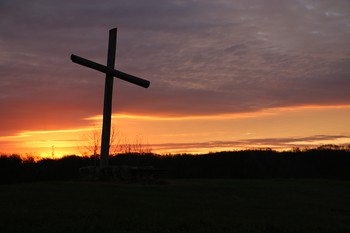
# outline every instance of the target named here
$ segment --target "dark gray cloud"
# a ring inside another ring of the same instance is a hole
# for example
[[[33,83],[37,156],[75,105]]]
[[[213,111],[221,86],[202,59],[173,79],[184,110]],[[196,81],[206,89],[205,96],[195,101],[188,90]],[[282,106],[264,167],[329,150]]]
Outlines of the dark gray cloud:
[[[278,0],[194,1],[163,1],[159,0],[143,1],[138,0],[120,1],[36,1],[2,0],[0,4],[0,92],[2,124],[1,128],[9,130],[16,121],[19,128],[48,127],[55,125],[76,125],[82,118],[101,113],[103,90],[103,75],[71,63],[69,56],[74,53],[105,64],[109,28],[118,27],[117,68],[151,80],[151,88],[146,91],[122,82],[116,82],[115,111],[167,115],[184,115],[225,113],[254,111],[270,107],[280,107],[312,104],[317,105],[350,104],[350,95],[348,90],[350,79],[350,2],[345,0],[322,0],[318,1],[298,0]],[[47,124],[40,123],[35,119],[46,119]]]
[[[320,146],[320,141],[334,140],[341,139],[350,139],[350,135],[315,135],[307,137],[283,138],[271,138],[251,139],[231,141],[215,141],[203,142],[195,143],[197,142],[185,143],[174,143],[154,144],[150,145],[155,149],[165,151],[170,150],[168,151],[177,150],[182,152],[186,151],[190,152],[198,150],[198,148],[206,149],[219,150],[231,148],[231,150],[239,148],[241,149],[242,147],[247,149],[256,148],[268,148],[272,146],[276,149],[287,149],[301,147],[315,147]]]

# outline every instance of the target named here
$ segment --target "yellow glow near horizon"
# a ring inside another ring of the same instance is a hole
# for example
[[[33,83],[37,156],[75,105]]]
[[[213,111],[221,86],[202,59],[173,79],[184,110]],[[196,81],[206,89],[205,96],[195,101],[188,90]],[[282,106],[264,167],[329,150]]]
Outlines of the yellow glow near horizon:
[[[33,131],[24,131],[12,136],[6,136],[0,137],[0,142],[5,141],[13,145],[12,152],[7,149],[7,153],[32,154],[36,155],[40,154],[41,157],[51,157],[53,152],[55,157],[61,157],[68,154],[77,153],[78,149],[79,134],[86,132],[93,129],[92,127],[86,127],[88,128],[68,129],[48,130],[44,131],[43,130]]]
[[[305,106],[282,108],[272,108],[257,112],[198,116],[164,116],[117,114],[113,114],[114,124],[123,137],[131,139],[138,135],[144,139],[144,143],[149,143],[153,148],[153,152],[160,153],[180,153],[184,152],[201,153],[212,151],[241,149],[257,147],[288,148],[288,142],[280,145],[268,141],[256,144],[249,144],[248,141],[257,139],[300,138],[318,135],[346,135],[342,138],[318,139],[292,142],[291,147],[297,145],[303,146],[327,144],[350,144],[350,127],[348,123],[348,117],[350,113],[350,105],[340,105],[338,106]],[[83,134],[90,132],[101,125],[102,116],[94,116],[85,119],[87,123],[85,127],[74,129],[67,129],[28,131],[19,132],[15,135],[1,136],[0,141],[6,144],[0,144],[0,153],[38,153],[43,157],[50,157],[52,153],[52,146],[54,146],[55,157],[60,157],[69,154],[81,154],[79,147]],[[237,142],[237,144],[224,145],[208,144],[204,146],[200,143],[216,141]],[[246,144],[241,141],[247,140]]]

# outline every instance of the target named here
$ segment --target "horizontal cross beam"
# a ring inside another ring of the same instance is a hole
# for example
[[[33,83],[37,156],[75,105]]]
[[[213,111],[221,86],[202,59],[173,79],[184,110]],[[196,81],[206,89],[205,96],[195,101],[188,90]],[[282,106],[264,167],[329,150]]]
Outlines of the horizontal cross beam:
[[[132,75],[113,69],[109,68],[106,66],[100,64],[81,57],[72,54],[71,57],[72,62],[79,64],[98,71],[108,74],[123,80],[134,84],[142,87],[147,88],[149,87],[150,83],[148,80],[142,79]]]

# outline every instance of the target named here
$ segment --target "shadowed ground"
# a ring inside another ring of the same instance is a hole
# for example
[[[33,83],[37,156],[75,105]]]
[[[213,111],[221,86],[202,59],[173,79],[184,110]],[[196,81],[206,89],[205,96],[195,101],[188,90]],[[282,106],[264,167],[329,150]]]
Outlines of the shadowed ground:
[[[170,180],[169,184],[163,185],[149,185],[79,182],[30,183],[0,186],[0,212],[1,216],[0,232],[155,232],[302,232],[350,232],[350,181],[310,180]]]

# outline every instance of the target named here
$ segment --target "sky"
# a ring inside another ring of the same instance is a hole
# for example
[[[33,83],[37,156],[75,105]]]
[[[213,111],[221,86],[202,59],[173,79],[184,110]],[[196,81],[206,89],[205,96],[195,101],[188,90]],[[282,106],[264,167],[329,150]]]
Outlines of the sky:
[[[107,0],[103,1],[83,0],[56,1],[50,0],[0,0],[0,153],[16,153],[46,156],[80,153],[84,136],[101,126],[104,85],[104,74],[70,62],[70,55],[75,54],[102,64],[107,64],[108,29],[118,28],[116,68],[151,81],[150,87],[145,89],[115,78],[113,98],[113,124],[123,139],[128,142],[141,141],[160,153],[201,153],[242,148],[264,148],[269,147],[277,149],[335,144],[344,145],[350,144],[350,45],[350,2],[346,0],[192,0],[185,1],[177,0]]]

